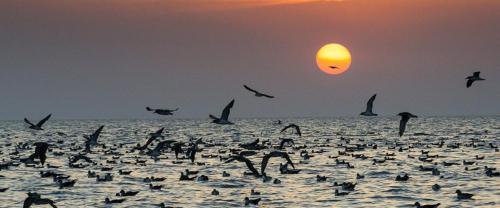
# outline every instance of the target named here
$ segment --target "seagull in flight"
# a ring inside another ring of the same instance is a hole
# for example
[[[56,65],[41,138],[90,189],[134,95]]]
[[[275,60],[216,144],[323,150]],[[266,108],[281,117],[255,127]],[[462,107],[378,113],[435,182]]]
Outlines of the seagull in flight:
[[[99,138],[100,134],[102,131],[104,127],[104,125],[100,126],[93,134],[89,135],[86,135],[82,136],[86,139],[85,144],[87,153],[88,152],[90,152],[90,147],[93,146],[97,145],[97,139]]]
[[[410,118],[417,118],[417,116],[412,114],[408,112],[401,112],[403,113],[399,113],[398,116],[401,116],[400,124],[399,129],[399,135],[400,137],[403,136],[404,132],[406,128],[407,122],[408,122]]]
[[[473,76],[469,76],[465,79],[467,79],[467,82],[466,85],[468,89],[472,84],[473,82],[478,81],[482,81],[486,79],[480,78],[480,71],[478,71],[473,73]]]
[[[286,152],[278,151],[273,151],[263,157],[261,165],[261,175],[263,175],[265,174],[265,170],[267,166],[269,159],[273,157],[279,157],[284,158],[286,159],[288,164],[291,164],[294,169],[295,169],[294,165],[289,156]]]
[[[290,128],[294,128],[296,130],[296,134],[300,136],[302,136],[300,129],[300,127],[295,124],[289,124],[289,125],[283,128],[280,133],[284,132],[285,131]]]
[[[234,99],[228,104],[227,104],[223,110],[220,118],[214,116],[210,114],[209,117],[214,120],[212,122],[216,124],[223,124],[221,125],[230,124],[234,124],[228,120],[230,112],[230,109],[233,107],[235,99],[234,101]]]
[[[141,150],[145,150],[152,142],[158,138],[164,138],[164,136],[162,134],[164,130],[164,128],[162,128],[158,130],[154,133],[150,133],[149,135],[150,137],[144,145],[137,148],[137,149]]]
[[[178,108],[172,110],[170,109],[153,109],[149,107],[146,107],[146,110],[149,111],[153,111],[153,113],[155,113],[159,115],[173,115],[173,112],[177,111],[180,109]]]
[[[367,105],[365,112],[363,112],[359,115],[368,116],[377,116],[378,114],[373,113],[373,103],[377,95],[378,94],[375,94],[368,100]]]
[[[274,98],[274,96],[268,95],[257,91],[251,88],[246,85],[243,85],[245,89],[246,89],[251,92],[255,93],[256,98],[257,97],[261,97]]]
[[[329,68],[334,69],[338,69],[338,67],[336,66],[329,66]]]
[[[233,161],[235,161],[244,162],[249,170],[254,174],[252,175],[258,176],[256,177],[260,176],[259,172],[257,170],[254,166],[252,162],[247,158],[242,155],[234,155],[229,158],[229,159],[225,161],[225,163],[229,163]]]
[[[42,127],[42,126],[51,116],[51,114],[50,114],[43,119],[39,121],[36,125],[32,123],[26,118],[24,118],[24,122],[30,125],[29,129],[39,130],[43,130]]]

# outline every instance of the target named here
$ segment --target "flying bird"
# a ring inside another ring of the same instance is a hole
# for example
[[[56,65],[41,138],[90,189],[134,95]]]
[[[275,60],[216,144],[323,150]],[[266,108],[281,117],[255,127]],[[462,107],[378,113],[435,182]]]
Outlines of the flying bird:
[[[29,129],[39,130],[43,130],[42,127],[42,126],[51,116],[51,114],[50,114],[43,119],[39,121],[36,125],[32,123],[26,118],[24,118],[24,122],[25,122],[30,125]]]
[[[251,88],[246,85],[243,85],[245,89],[246,89],[251,92],[255,93],[256,98],[257,97],[261,97],[274,98],[274,96],[268,95],[257,91]]]
[[[282,138],[280,144],[279,149],[283,149],[284,145],[287,143],[294,145],[295,145],[294,142],[294,140],[289,138]]]
[[[285,131],[290,128],[294,128],[296,130],[296,134],[300,136],[302,136],[301,134],[300,127],[295,124],[289,124],[289,125],[283,128],[280,133],[284,132]]]
[[[473,82],[478,81],[482,81],[486,79],[480,78],[480,71],[478,71],[473,73],[473,76],[469,76],[465,79],[467,79],[467,82],[466,85],[468,89],[472,84]]]
[[[329,68],[334,69],[338,69],[338,67],[334,66],[329,66]]]
[[[93,134],[89,135],[84,135],[83,137],[86,139],[85,144],[86,149],[85,150],[86,152],[90,152],[90,147],[93,146],[97,145],[97,139],[99,138],[100,134],[102,131],[104,127],[104,125],[100,126]]]
[[[153,113],[155,113],[159,115],[173,115],[173,112],[177,111],[180,109],[178,108],[172,110],[170,109],[153,109],[149,107],[146,107],[146,110],[149,111],[153,111]]]
[[[228,104],[227,104],[223,110],[220,118],[218,118],[210,114],[209,117],[214,120],[212,121],[213,123],[225,125],[226,124],[234,124],[228,120],[230,112],[230,109],[233,107],[235,99],[234,101],[234,99]]]
[[[270,158],[274,157],[278,157],[285,158],[287,161],[287,163],[291,164],[294,169],[295,169],[294,165],[289,156],[286,152],[277,151],[273,151],[263,157],[261,165],[261,175],[263,175],[265,174],[265,170],[268,162]]]
[[[378,114],[373,113],[373,103],[377,95],[378,94],[375,94],[368,100],[367,105],[365,112],[363,112],[359,115],[368,116],[377,116]]]
[[[259,172],[257,170],[254,166],[252,162],[247,158],[242,155],[234,155],[229,158],[229,159],[224,162],[227,163],[234,161],[244,162],[250,171],[256,176],[260,176]]]
[[[398,114],[398,116],[402,116],[401,117],[399,128],[399,135],[400,137],[403,136],[404,132],[406,128],[407,122],[408,122],[410,118],[417,118],[417,116],[412,114],[408,112],[403,112]]]
[[[162,134],[164,130],[164,128],[162,128],[158,130],[154,133],[150,133],[149,136],[151,137],[147,140],[146,144],[137,148],[137,149],[142,150],[146,149],[152,142],[158,138],[164,138],[164,136]]]

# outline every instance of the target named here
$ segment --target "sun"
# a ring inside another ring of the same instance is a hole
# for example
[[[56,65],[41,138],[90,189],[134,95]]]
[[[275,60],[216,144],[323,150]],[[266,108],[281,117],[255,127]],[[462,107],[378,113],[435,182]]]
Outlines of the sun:
[[[337,75],[342,73],[348,70],[351,64],[351,54],[347,48],[340,44],[334,43],[329,44],[325,45],[319,49],[316,55],[316,62],[319,69],[328,74]]]

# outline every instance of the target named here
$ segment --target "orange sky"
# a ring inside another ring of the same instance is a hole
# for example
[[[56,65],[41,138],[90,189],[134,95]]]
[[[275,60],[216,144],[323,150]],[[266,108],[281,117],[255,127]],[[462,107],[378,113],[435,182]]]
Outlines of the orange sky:
[[[357,115],[368,97],[378,92],[379,112],[405,111],[452,115],[461,114],[496,114],[500,103],[500,82],[489,81],[463,93],[464,78],[474,71],[481,70],[487,80],[500,79],[500,37],[500,1],[490,0],[361,0],[327,1],[258,1],[202,0],[45,0],[5,0],[0,2],[0,46],[0,89],[16,88],[15,92],[1,91],[0,115],[9,118],[23,117],[8,108],[32,109],[33,112],[62,110],[63,117],[99,116],[108,117],[126,116],[132,109],[143,108],[145,100],[167,106],[181,105],[187,109],[177,115],[188,117],[204,117],[207,112],[218,108],[230,98],[237,98],[235,116],[316,116]],[[329,42],[337,42],[349,48],[354,60],[349,70],[340,76],[328,76],[316,68],[315,55],[320,47]],[[243,96],[240,87],[245,83],[259,89],[266,89],[281,98],[262,110],[260,101]],[[88,110],[82,115],[68,108],[64,113],[65,106],[80,107],[83,102]],[[41,87],[47,89],[37,95],[21,96]],[[483,94],[481,100],[464,98]],[[106,114],[101,114],[101,108],[113,109]],[[88,99],[103,100],[98,103],[87,103]],[[147,116],[138,112],[134,117]],[[158,94],[169,94],[165,98]]]

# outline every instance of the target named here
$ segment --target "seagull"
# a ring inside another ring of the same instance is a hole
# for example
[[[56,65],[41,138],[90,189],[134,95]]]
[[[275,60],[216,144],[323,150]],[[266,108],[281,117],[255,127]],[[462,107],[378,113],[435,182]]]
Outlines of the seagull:
[[[456,190],[457,198],[458,200],[469,199],[473,199],[471,198],[475,195],[474,194],[466,193],[461,192],[460,190]]]
[[[162,141],[158,143],[156,147],[152,150],[151,150],[147,153],[146,154],[152,157],[157,157],[161,155],[161,151],[166,148],[170,147],[170,144],[177,142],[174,140],[168,140],[166,141]]]
[[[30,125],[29,129],[39,130],[43,130],[42,127],[42,126],[51,116],[51,114],[50,114],[43,119],[39,121],[36,125],[32,123],[26,118],[24,118],[24,122],[25,122]]]
[[[274,98],[274,96],[268,95],[257,91],[253,89],[252,89],[246,85],[243,85],[246,90],[247,88],[247,90],[252,92],[255,93],[256,98],[257,97],[261,97]]]
[[[301,135],[300,127],[295,124],[289,124],[289,125],[283,128],[280,133],[281,133],[288,129],[289,128],[294,128],[296,131],[296,135],[297,133],[300,137]]]
[[[336,66],[329,66],[329,68],[334,69],[338,69],[338,67]]]
[[[234,103],[234,98],[230,103],[226,105],[226,106],[223,110],[220,118],[218,118],[210,114],[210,118],[213,119],[213,123],[225,125],[223,124],[233,124],[232,122],[228,121],[229,116],[230,112],[230,109],[233,107]]]
[[[146,149],[148,145],[152,143],[152,142],[158,138],[164,138],[164,136],[162,134],[164,130],[164,128],[162,128],[158,130],[154,133],[150,133],[149,136],[151,137],[147,140],[146,144],[137,148],[137,149],[142,150]]]
[[[465,79],[467,79],[467,83],[466,84],[467,88],[469,88],[475,80],[476,81],[481,81],[485,80],[485,79],[478,77],[480,76],[480,72],[478,71],[476,72],[475,73],[474,71],[473,76],[469,76]]]
[[[159,115],[173,115],[173,112],[177,111],[180,109],[178,108],[172,110],[170,109],[153,109],[149,107],[146,107],[146,110],[149,111],[153,111],[153,113],[155,113]]]
[[[112,204],[121,203],[125,201],[127,199],[116,199],[110,200],[107,196],[105,199],[105,204]]]
[[[284,145],[287,143],[294,145],[295,145],[294,142],[294,140],[289,138],[282,138],[280,144],[279,149],[283,149]]]
[[[261,174],[264,175],[266,167],[268,162],[271,157],[278,157],[285,158],[287,161],[287,163],[291,164],[294,169],[295,169],[294,165],[289,156],[286,152],[277,151],[273,151],[263,157],[261,165]]]
[[[54,201],[50,199],[46,198],[41,198],[41,195],[37,193],[33,193],[29,192],[27,193],[28,197],[24,200],[23,207],[24,208],[28,208],[32,206],[30,205],[41,205],[48,204],[54,208],[57,208]]]
[[[363,112],[359,115],[368,116],[377,116],[378,114],[373,113],[373,103],[377,95],[378,94],[375,94],[368,100],[367,105],[365,112]]]
[[[412,114],[408,112],[402,112],[397,115],[402,117],[400,121],[399,131],[399,135],[400,137],[404,135],[403,134],[406,128],[406,125],[410,118],[417,118],[417,116]]]
[[[258,205],[258,204],[261,200],[261,198],[254,199],[250,199],[247,197],[245,197],[244,202],[245,202],[245,206],[252,205]]]
[[[435,208],[439,207],[440,203],[434,204],[425,205],[421,205],[419,202],[415,202],[415,203],[414,205],[418,208]]]
[[[229,158],[229,159],[224,162],[227,163],[234,161],[244,162],[250,171],[256,176],[260,176],[259,172],[257,170],[254,166],[252,162],[247,158],[241,155],[234,155]]]
[[[86,140],[85,145],[86,149],[85,150],[86,152],[90,152],[90,147],[93,146],[97,145],[97,140],[100,135],[100,134],[104,127],[104,125],[100,126],[93,134],[89,135],[85,135],[83,136]]]

